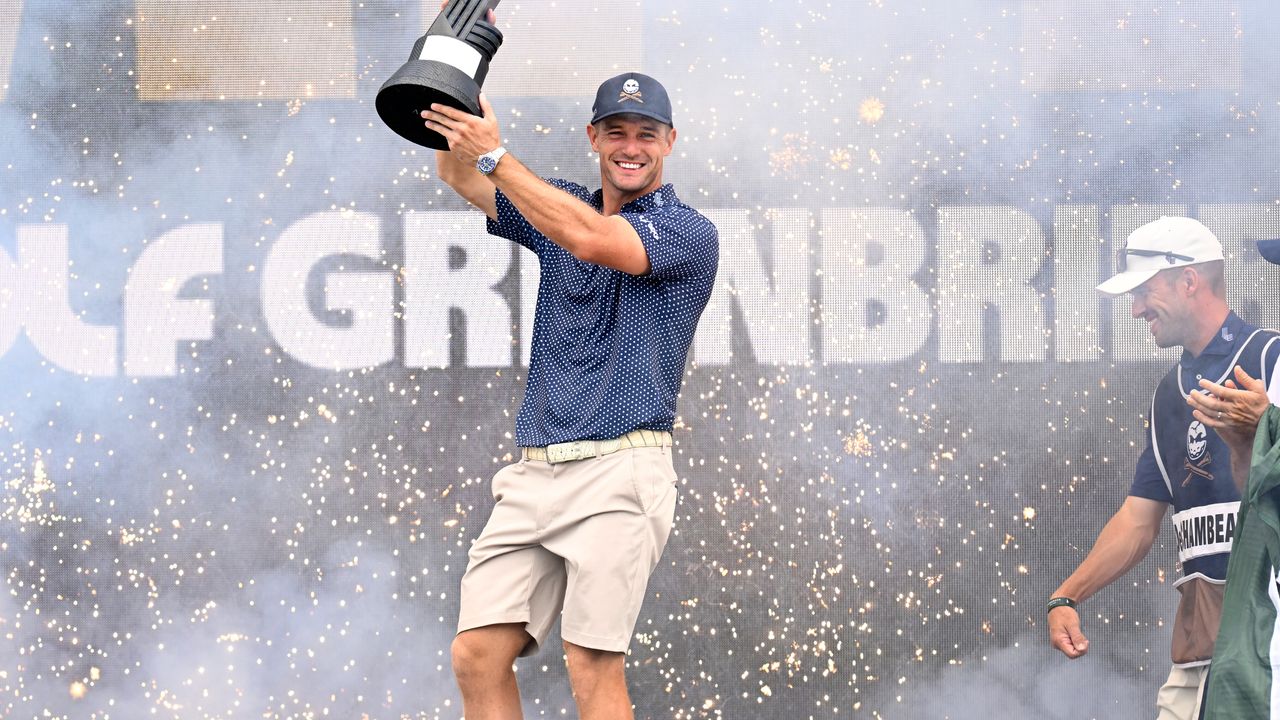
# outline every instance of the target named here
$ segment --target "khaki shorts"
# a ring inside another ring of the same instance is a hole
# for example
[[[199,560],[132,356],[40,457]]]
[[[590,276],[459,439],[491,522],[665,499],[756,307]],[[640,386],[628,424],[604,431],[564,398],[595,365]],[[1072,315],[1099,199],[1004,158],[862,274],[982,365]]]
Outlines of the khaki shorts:
[[[1158,720],[1198,720],[1201,716],[1201,709],[1209,666],[1205,665],[1186,668],[1173,667],[1167,681],[1159,690],[1157,700]]]
[[[458,632],[493,624],[522,623],[533,640],[520,655],[531,655],[541,647],[558,615],[562,618],[562,639],[583,647],[616,652],[626,651],[644,598],[647,582],[666,544],[674,518],[677,485],[670,447],[642,447],[621,450],[604,456],[556,464],[526,459],[503,468],[492,478],[492,493],[496,503],[488,522],[470,550],[468,566],[462,580]]]

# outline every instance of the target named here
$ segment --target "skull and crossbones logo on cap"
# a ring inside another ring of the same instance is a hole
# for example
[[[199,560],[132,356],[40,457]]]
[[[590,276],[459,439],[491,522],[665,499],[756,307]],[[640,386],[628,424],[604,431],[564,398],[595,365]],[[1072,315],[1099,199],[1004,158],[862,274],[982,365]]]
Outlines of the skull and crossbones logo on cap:
[[[643,103],[642,95],[639,84],[635,78],[628,78],[623,85],[619,97],[619,103],[631,100],[638,102]]]

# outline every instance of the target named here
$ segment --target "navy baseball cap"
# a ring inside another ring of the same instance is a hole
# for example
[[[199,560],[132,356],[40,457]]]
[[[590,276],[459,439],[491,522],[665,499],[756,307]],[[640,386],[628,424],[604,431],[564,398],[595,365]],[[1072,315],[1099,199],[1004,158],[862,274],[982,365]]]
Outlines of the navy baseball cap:
[[[1280,239],[1271,239],[1267,240],[1259,240],[1257,244],[1260,254],[1268,261],[1274,264],[1280,265]]]
[[[594,124],[610,116],[627,113],[639,115],[656,120],[669,126],[673,126],[671,104],[665,88],[654,78],[640,73],[625,73],[607,80],[599,86],[592,109],[593,113],[590,123]]]

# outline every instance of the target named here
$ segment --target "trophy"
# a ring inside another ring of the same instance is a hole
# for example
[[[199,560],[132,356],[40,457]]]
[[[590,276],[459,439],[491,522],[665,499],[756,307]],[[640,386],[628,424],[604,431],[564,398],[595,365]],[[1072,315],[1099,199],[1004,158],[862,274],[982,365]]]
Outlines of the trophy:
[[[486,19],[488,14],[501,0],[450,0],[424,35],[416,41],[409,60],[383,84],[376,97],[376,109],[383,122],[400,136],[416,144],[439,150],[449,150],[447,140],[440,134],[426,127],[420,113],[434,103],[451,106],[478,116],[482,114],[478,99],[480,87],[488,72],[490,61],[503,41],[502,33]]]

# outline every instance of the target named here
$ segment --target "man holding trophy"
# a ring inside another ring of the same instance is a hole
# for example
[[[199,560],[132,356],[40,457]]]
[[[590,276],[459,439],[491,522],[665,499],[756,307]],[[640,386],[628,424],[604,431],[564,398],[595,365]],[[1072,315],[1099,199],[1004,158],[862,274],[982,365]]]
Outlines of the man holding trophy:
[[[657,80],[635,72],[607,79],[598,90],[585,136],[599,158],[601,188],[595,191],[566,180],[539,178],[504,147],[494,109],[481,93],[476,113],[435,97],[418,111],[423,132],[438,134],[449,148],[436,154],[438,176],[459,195],[487,215],[487,231],[519,243],[537,255],[541,271],[526,392],[515,425],[521,460],[498,471],[491,484],[496,506],[472,549],[462,584],[458,631],[451,652],[467,720],[520,718],[521,708],[512,661],[538,650],[558,617],[574,696],[583,720],[620,720],[634,717],[624,678],[625,656],[650,576],[664,548],[675,516],[676,486],[671,435],[687,354],[700,316],[712,292],[718,261],[718,234],[711,222],[681,201],[663,178],[663,164],[677,140],[667,91]],[[454,5],[467,5],[483,19],[494,3],[452,0],[441,14],[454,22],[448,32],[464,38],[476,32]],[[415,57],[458,58],[449,41],[426,40],[415,47]]]

